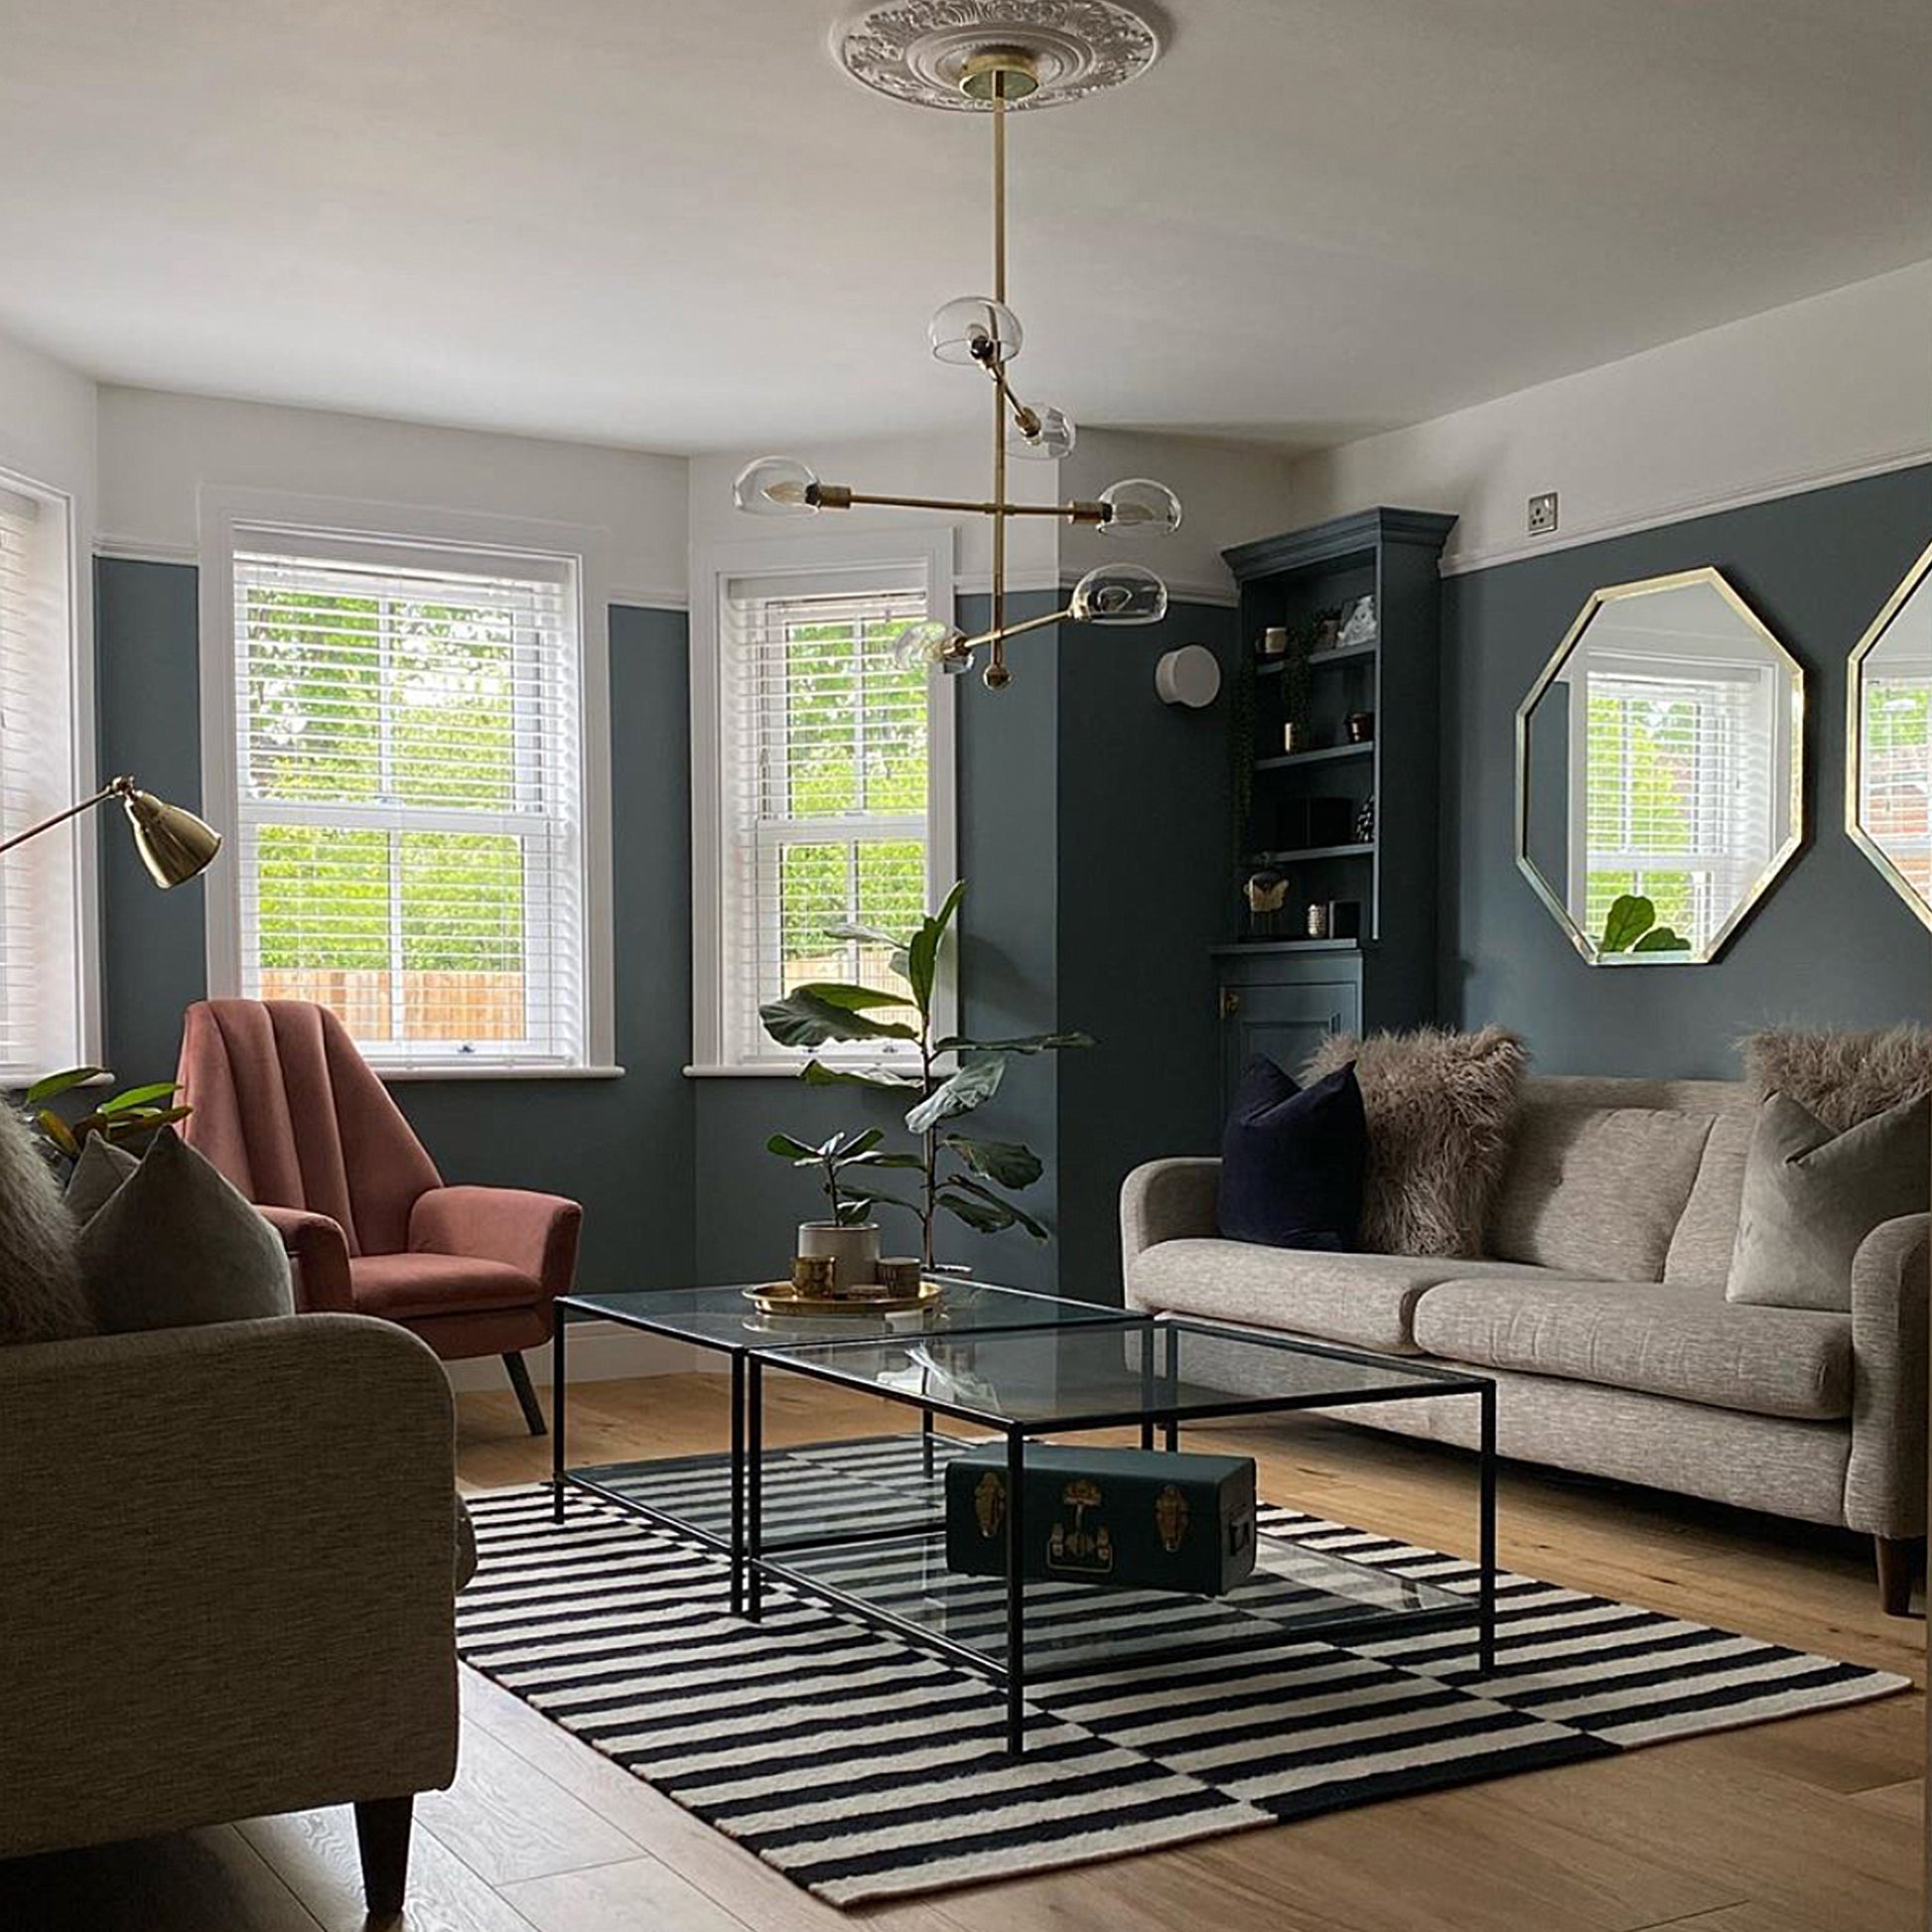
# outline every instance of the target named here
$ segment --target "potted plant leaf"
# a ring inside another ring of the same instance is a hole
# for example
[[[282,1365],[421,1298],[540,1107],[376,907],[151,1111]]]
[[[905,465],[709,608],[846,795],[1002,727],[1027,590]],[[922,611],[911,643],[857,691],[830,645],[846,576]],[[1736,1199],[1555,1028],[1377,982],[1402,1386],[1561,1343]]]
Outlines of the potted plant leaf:
[[[877,1152],[884,1132],[875,1126],[856,1133],[840,1132],[814,1147],[780,1132],[769,1137],[765,1151],[789,1161],[795,1169],[817,1169],[830,1205],[830,1219],[802,1222],[797,1229],[797,1255],[833,1258],[835,1287],[842,1290],[873,1282],[880,1253],[880,1229],[871,1216],[873,1198],[842,1185],[848,1169],[918,1166],[916,1158],[908,1154],[894,1155]]]
[[[892,973],[904,982],[905,992],[831,982],[807,982],[759,1009],[765,1032],[781,1045],[816,1049],[835,1043],[875,1043],[906,1064],[843,1065],[812,1055],[799,1076],[814,1086],[851,1085],[882,1092],[909,1104],[903,1120],[915,1151],[882,1152],[877,1136],[843,1161],[913,1173],[914,1199],[869,1188],[868,1205],[890,1205],[912,1214],[919,1223],[921,1264],[935,1267],[935,1223],[941,1210],[980,1233],[996,1233],[1019,1227],[1036,1240],[1048,1239],[1048,1228],[1010,1197],[1038,1181],[1044,1170],[1037,1156],[1022,1143],[989,1139],[963,1132],[959,1123],[996,1095],[1014,1058],[1093,1044],[1085,1033],[1061,1032],[988,1040],[935,1033],[934,1004],[943,957],[966,889],[962,881],[911,934],[895,933],[867,925],[841,924],[827,928],[828,936],[888,948]]]
[[[87,1139],[96,1135],[113,1145],[132,1140],[187,1117],[192,1109],[172,1103],[178,1084],[171,1081],[149,1083],[130,1088],[96,1103],[85,1113],[69,1120],[48,1103],[88,1083],[111,1078],[102,1067],[80,1066],[46,1075],[28,1088],[24,1097],[28,1120],[50,1150],[70,1162],[78,1160]]]

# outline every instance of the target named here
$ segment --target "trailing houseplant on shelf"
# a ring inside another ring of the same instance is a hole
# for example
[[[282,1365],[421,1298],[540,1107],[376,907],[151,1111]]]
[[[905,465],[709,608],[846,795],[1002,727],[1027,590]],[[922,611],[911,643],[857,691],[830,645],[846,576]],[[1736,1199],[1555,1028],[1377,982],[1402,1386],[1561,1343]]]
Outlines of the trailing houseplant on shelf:
[[[889,1205],[911,1213],[919,1223],[921,1265],[935,1267],[935,1226],[942,1211],[978,1232],[997,1233],[1018,1227],[1036,1240],[1049,1239],[1048,1227],[1008,1196],[1035,1184],[1044,1172],[1038,1157],[1023,1143],[988,1139],[960,1131],[958,1124],[996,1095],[1014,1058],[1093,1044],[1086,1033],[1060,1032],[990,1040],[935,1033],[934,1006],[948,944],[966,888],[961,881],[910,935],[848,922],[827,928],[828,937],[888,948],[891,968],[906,991],[831,982],[805,982],[759,1010],[765,1032],[780,1045],[813,1049],[799,1076],[813,1086],[852,1085],[910,1102],[903,1119],[913,1150],[882,1151],[878,1129],[852,1138],[840,1164],[911,1174],[914,1199],[869,1189],[866,1206]],[[876,1065],[840,1065],[817,1056],[828,1045],[871,1042],[883,1055]],[[817,1163],[818,1150],[804,1150]]]

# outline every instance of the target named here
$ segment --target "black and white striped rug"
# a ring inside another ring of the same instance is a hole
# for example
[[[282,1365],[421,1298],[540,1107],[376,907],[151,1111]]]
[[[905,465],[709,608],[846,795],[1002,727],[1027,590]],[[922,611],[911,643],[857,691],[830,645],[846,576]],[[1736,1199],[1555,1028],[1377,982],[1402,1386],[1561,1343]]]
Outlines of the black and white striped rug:
[[[757,1626],[729,1614],[725,1560],[579,1491],[556,1526],[547,1488],[471,1497],[482,1567],[457,1603],[463,1659],[819,1896],[841,1905],[1063,1866],[1886,1695],[1909,1681],[1508,1574],[1500,1578],[1497,1672],[1479,1681],[1470,1633],[1456,1628],[1376,1641],[1296,1641],[1262,1613],[1287,1586],[1260,1579],[1216,1603],[1071,1586],[1030,1587],[1029,1628],[1094,1642],[1104,1661],[1036,1688],[1025,1757],[1004,1754],[1002,1694],[989,1681],[905,1640],[781,1588]],[[766,1491],[829,1520],[855,1521],[923,1487],[902,1440],[819,1448],[775,1458]],[[1287,1549],[1343,1556],[1397,1579],[1472,1592],[1476,1574],[1464,1561],[1286,1510],[1264,1510],[1264,1529]],[[1180,1614],[1205,1617],[1211,1656],[1106,1666],[1105,1639]],[[868,1555],[870,1589],[916,1596],[929,1556],[892,1544]],[[650,1479],[660,1500],[681,1481],[698,1517],[723,1494],[721,1458],[698,1458]],[[952,1609],[952,1628],[998,1627],[1004,1587],[990,1580]]]

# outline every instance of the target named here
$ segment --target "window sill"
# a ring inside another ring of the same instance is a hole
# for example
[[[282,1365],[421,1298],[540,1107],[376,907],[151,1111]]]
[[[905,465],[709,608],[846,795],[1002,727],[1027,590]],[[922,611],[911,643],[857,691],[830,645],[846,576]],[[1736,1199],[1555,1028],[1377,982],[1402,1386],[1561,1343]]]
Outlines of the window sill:
[[[682,1069],[685,1077],[695,1079],[731,1078],[798,1081],[803,1061],[792,1065],[689,1064]],[[831,1063],[838,1071],[871,1074],[906,1072],[904,1064],[840,1060]],[[910,1071],[917,1072],[916,1065]]]
[[[388,1067],[371,1060],[370,1065],[384,1083],[428,1081],[533,1081],[607,1080],[622,1077],[626,1069],[620,1065],[562,1066],[520,1066],[516,1067],[452,1065],[447,1067],[416,1065]]]

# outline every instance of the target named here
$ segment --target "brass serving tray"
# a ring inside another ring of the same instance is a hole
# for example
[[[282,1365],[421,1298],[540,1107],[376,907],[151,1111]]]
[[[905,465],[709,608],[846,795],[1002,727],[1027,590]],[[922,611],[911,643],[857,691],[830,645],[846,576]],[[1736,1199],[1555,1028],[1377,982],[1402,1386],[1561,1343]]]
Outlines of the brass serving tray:
[[[941,1301],[943,1285],[929,1281],[920,1283],[917,1293],[858,1296],[852,1294],[829,1296],[800,1294],[789,1282],[768,1283],[741,1291],[762,1314],[823,1317],[898,1313],[929,1309]]]

